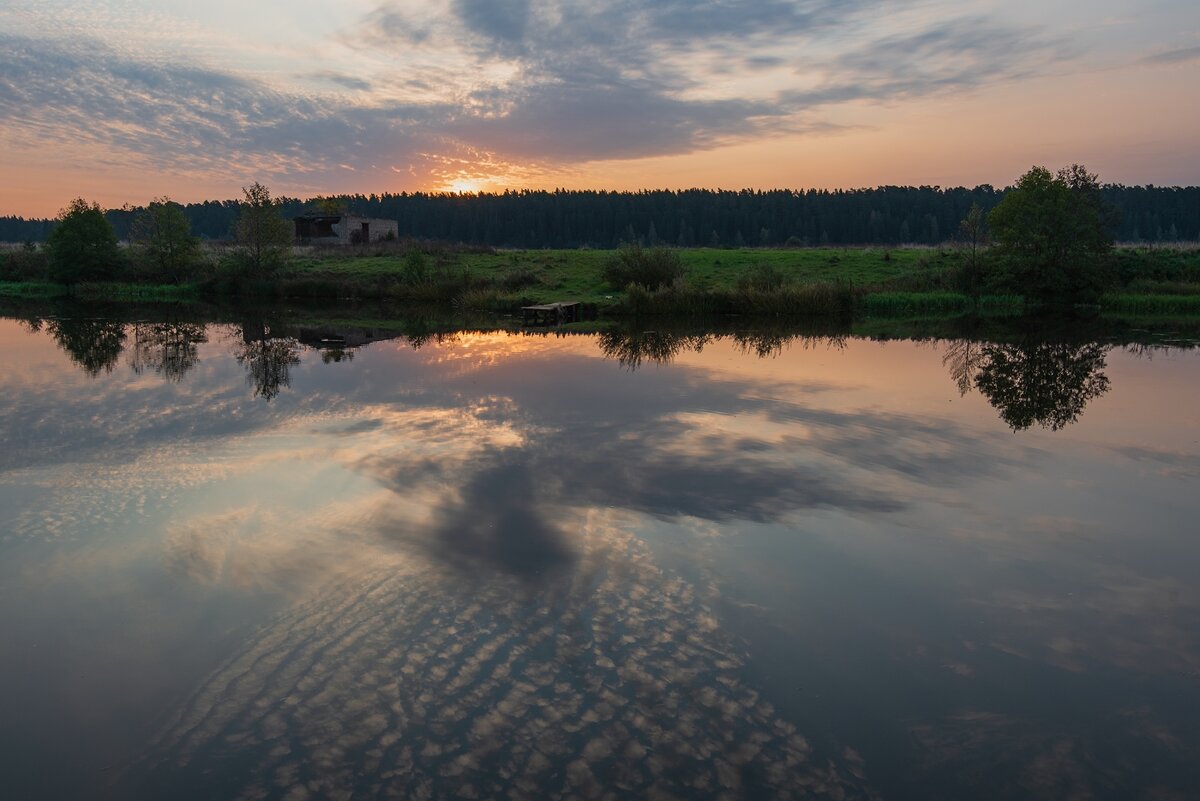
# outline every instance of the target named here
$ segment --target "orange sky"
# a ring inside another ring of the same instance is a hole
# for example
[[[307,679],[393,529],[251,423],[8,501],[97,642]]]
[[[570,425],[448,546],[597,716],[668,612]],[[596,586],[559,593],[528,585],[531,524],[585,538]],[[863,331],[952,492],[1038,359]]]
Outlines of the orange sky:
[[[356,1],[339,4],[340,22],[330,23],[273,0],[248,10],[225,0],[206,4],[203,16],[186,3],[115,0],[80,10],[68,3],[16,1],[0,10],[0,214],[51,216],[76,195],[113,207],[166,195],[181,201],[237,197],[240,188],[258,179],[279,195],[430,190],[470,191],[518,188],[856,187],[886,184],[1007,185],[1032,164],[1084,163],[1108,182],[1200,184],[1200,104],[1191,101],[1200,82],[1200,12],[1189,2],[1006,3],[751,0],[575,3],[565,0]]]

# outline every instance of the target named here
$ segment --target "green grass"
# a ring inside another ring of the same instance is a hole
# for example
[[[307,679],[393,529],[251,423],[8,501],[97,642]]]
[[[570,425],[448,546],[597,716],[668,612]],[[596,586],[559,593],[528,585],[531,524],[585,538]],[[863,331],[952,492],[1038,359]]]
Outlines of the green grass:
[[[1200,314],[1200,294],[1181,295],[1177,294],[1166,295],[1156,294],[1143,295],[1135,294],[1109,294],[1101,297],[1100,306],[1104,312],[1121,313],[1140,315],[1193,315]]]
[[[604,266],[616,253],[607,249],[495,251],[485,249],[433,247],[424,255],[429,275],[416,283],[404,279],[405,244],[369,248],[303,250],[275,275],[259,280],[244,279],[217,266],[206,279],[192,286],[120,283],[66,287],[31,281],[0,283],[1,296],[43,298],[67,295],[87,300],[174,302],[235,296],[329,304],[335,300],[380,301],[439,306],[459,312],[514,313],[524,304],[579,300],[605,314],[730,314],[772,316],[846,313],[845,296],[851,296],[853,311],[875,317],[908,317],[972,313],[1019,314],[1022,300],[1010,296],[984,297],[978,305],[955,291],[953,272],[959,256],[951,249],[917,248],[697,248],[673,250],[683,264],[684,277],[672,286],[632,298],[625,287],[613,287],[604,279]],[[1105,298],[1104,311],[1144,314],[1200,314],[1200,249],[1118,248],[1115,258],[1124,289]]]
[[[46,282],[0,282],[0,296],[35,299],[44,298],[64,298],[69,297],[87,301],[158,301],[181,302],[195,300],[197,296],[195,288],[188,285],[154,285],[123,283],[83,283],[72,286]]]
[[[921,315],[963,314],[972,312],[994,314],[1019,314],[1024,311],[1025,301],[1021,296],[985,295],[974,301],[965,294],[949,292],[879,292],[866,295],[861,301],[861,308],[869,317],[909,317]]]
[[[22,282],[0,282],[0,297],[28,298],[33,299],[62,297],[70,295],[70,288],[60,284],[41,282],[20,281]]]
[[[791,283],[847,282],[866,286],[884,284],[921,268],[920,261],[931,263],[948,260],[936,251],[915,249],[721,249],[699,248],[679,250],[689,286],[697,290],[735,290],[738,279],[757,263],[771,265]],[[499,284],[514,275],[532,275],[538,281],[521,289],[519,294],[533,302],[571,300],[611,306],[622,292],[605,284],[602,275],[603,267],[614,251],[588,250],[533,250],[459,254],[443,257],[442,269],[465,270],[472,276]],[[396,253],[376,256],[333,255],[322,258],[301,258],[280,274],[283,279],[305,278],[368,284],[397,281],[404,258]]]

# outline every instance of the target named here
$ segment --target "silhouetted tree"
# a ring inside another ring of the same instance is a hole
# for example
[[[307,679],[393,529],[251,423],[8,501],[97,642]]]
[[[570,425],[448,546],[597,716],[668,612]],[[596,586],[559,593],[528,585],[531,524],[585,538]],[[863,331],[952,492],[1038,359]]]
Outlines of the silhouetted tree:
[[[978,296],[982,290],[980,263],[981,249],[987,245],[987,237],[983,212],[978,203],[973,203],[965,218],[959,224],[959,240],[963,249],[963,262],[961,266],[961,288],[969,295]]]
[[[51,280],[69,284],[85,281],[110,280],[116,277],[121,265],[121,255],[114,230],[97,203],[90,204],[82,198],[76,198],[60,213],[55,227],[48,240]]]
[[[147,259],[159,275],[174,281],[182,280],[188,276],[199,255],[199,240],[191,235],[189,222],[181,206],[166,197],[156,199],[135,216],[130,235],[131,241],[140,247]]]
[[[281,202],[272,198],[268,188],[257,182],[250,187],[243,189],[244,195],[236,227],[237,239],[242,248],[242,256],[245,269],[253,275],[262,276],[271,273],[283,263],[294,238],[293,228],[281,214]]]

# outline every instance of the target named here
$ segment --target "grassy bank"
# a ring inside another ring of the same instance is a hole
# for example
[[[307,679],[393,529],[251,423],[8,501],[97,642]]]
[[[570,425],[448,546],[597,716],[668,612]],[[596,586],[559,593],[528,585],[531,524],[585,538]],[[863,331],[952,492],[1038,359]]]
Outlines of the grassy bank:
[[[1022,297],[989,294],[975,299],[958,291],[956,275],[964,257],[952,248],[884,248],[672,249],[669,253],[677,273],[657,287],[621,286],[605,270],[615,256],[614,251],[582,250],[505,251],[385,242],[372,246],[336,249],[300,249],[272,275],[250,279],[221,265],[222,251],[213,251],[193,279],[180,283],[134,281],[66,286],[28,279],[37,255],[22,254],[22,280],[0,281],[0,296],[35,298],[68,296],[86,300],[183,302],[202,299],[261,298],[313,301],[376,301],[441,306],[460,312],[512,314],[524,305],[562,301],[581,301],[601,316],[682,315],[722,315],[777,316],[854,315],[883,318],[965,314],[1019,314],[1025,309]],[[1119,248],[1114,259],[1119,288],[1101,299],[1102,310],[1131,314],[1200,315],[1200,248]]]

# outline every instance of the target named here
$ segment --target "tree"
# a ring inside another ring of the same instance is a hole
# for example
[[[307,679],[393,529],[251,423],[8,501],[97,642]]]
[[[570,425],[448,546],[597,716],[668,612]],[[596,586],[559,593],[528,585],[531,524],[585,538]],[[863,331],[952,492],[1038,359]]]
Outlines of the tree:
[[[1080,165],[1073,165],[1053,175],[1044,167],[1033,167],[988,215],[987,222],[994,243],[992,281],[994,288],[1017,292],[1042,302],[1070,301],[1094,297],[1106,283],[1107,263],[1113,244],[1111,231],[1116,218],[1103,199],[1097,177]]]
[[[49,260],[50,264],[49,277],[54,281],[71,284],[82,281],[109,280],[116,277],[121,265],[121,255],[114,230],[97,203],[90,204],[82,198],[76,198],[57,217],[57,224],[48,239]]]
[[[963,290],[972,296],[978,296],[981,290],[980,252],[987,242],[983,211],[978,203],[973,203],[966,217],[961,221],[959,229],[959,238],[963,251],[964,258],[961,270],[961,282]]]
[[[195,262],[199,253],[199,240],[191,235],[190,224],[181,206],[166,197],[154,199],[135,219],[131,233],[131,239],[138,244],[159,275],[178,281],[187,276],[189,269]]]
[[[247,270],[255,276],[265,276],[275,269],[285,260],[287,251],[294,239],[293,227],[281,215],[281,202],[272,198],[268,188],[256,181],[250,188],[243,188],[244,197],[236,227],[237,240],[241,244],[244,264]]]

